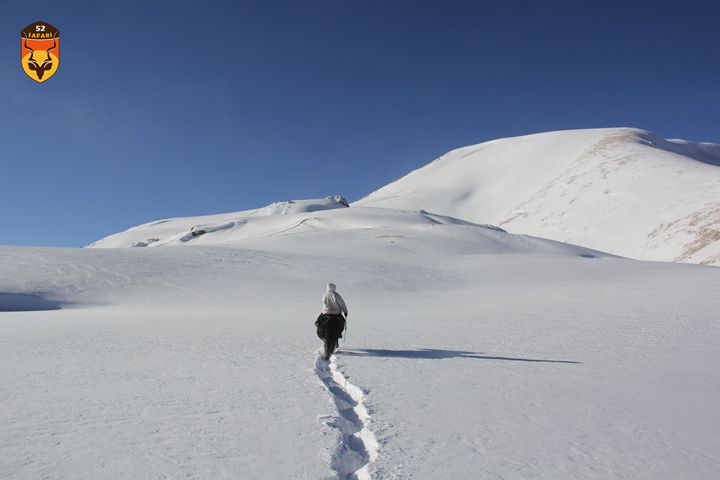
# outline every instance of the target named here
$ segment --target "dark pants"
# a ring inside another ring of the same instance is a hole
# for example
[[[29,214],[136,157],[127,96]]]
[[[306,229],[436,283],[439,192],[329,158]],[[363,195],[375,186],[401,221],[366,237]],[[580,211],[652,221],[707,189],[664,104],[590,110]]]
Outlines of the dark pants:
[[[340,314],[320,314],[315,323],[318,337],[324,340],[324,354],[325,358],[329,358],[339,346],[338,341],[342,336],[345,326],[345,318]]]

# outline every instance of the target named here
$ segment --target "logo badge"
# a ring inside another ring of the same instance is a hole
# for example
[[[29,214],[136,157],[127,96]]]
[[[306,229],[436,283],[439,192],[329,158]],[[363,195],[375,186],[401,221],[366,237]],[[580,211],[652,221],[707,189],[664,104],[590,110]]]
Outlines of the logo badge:
[[[39,21],[29,25],[21,30],[21,60],[22,68],[29,77],[37,82],[41,83],[46,81],[56,73],[59,65],[59,30],[53,26],[46,22]]]

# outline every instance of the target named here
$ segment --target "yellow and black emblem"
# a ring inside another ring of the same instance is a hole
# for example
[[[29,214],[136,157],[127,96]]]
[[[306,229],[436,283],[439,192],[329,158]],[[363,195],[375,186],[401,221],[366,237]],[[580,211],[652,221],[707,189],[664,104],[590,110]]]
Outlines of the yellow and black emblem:
[[[41,83],[53,76],[57,71],[59,64],[59,30],[53,26],[46,22],[39,21],[29,25],[21,30],[21,63],[24,71],[31,79]]]

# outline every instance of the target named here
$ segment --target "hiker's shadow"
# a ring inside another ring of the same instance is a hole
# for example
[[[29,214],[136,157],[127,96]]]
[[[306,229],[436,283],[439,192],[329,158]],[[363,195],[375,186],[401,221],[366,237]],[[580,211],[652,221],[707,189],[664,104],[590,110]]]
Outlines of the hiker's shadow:
[[[582,362],[567,360],[541,359],[531,358],[497,356],[483,355],[482,352],[475,352],[454,350],[432,349],[400,350],[378,349],[356,349],[352,350],[343,350],[337,353],[346,356],[381,357],[397,358],[420,359],[437,359],[464,358],[485,360],[548,363],[581,364]]]

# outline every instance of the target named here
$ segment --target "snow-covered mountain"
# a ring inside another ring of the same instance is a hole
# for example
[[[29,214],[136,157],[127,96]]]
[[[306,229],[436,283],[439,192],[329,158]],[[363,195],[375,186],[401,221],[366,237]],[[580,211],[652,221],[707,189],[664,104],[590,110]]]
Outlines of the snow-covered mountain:
[[[463,254],[546,253],[589,257],[608,256],[601,252],[550,240],[509,233],[495,226],[477,224],[420,210],[416,212],[372,207],[350,207],[342,196],[332,196],[321,199],[295,200],[274,203],[259,209],[207,216],[166,219],[137,226],[94,242],[88,248],[195,246],[228,246],[285,252],[346,256],[351,253],[356,258],[368,256],[384,258],[390,253],[377,248],[382,245],[391,249],[393,255],[431,253],[441,250],[447,253]]]
[[[129,247],[154,247],[168,245],[202,245],[228,243],[251,237],[273,236],[286,231],[302,228],[310,213],[348,208],[348,203],[342,196],[336,195],[321,199],[295,200],[275,202],[263,208],[231,213],[159,220],[137,226],[94,242],[87,247],[100,248]]]
[[[663,139],[647,131],[628,128],[611,128],[552,132],[496,140],[451,151],[425,166],[355,202],[353,206],[368,206],[414,210],[421,209],[474,222],[495,224],[511,232],[528,234],[584,246],[638,259],[720,264],[720,145]]]

